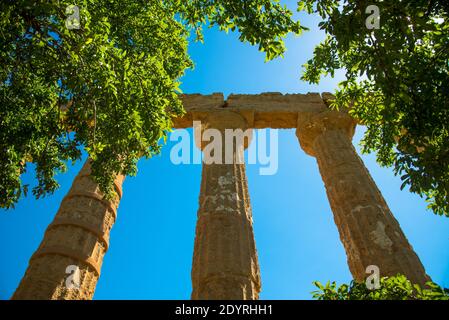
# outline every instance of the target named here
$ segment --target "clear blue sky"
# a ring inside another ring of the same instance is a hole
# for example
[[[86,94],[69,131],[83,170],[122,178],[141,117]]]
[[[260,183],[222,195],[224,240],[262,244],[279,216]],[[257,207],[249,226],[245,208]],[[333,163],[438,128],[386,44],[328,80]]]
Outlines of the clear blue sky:
[[[170,161],[170,143],[159,157],[139,162],[139,176],[125,180],[123,199],[119,207],[118,220],[112,231],[110,249],[106,255],[94,299],[189,299],[191,291],[190,275],[201,172],[201,165],[173,165]],[[262,279],[261,299],[310,299],[314,280],[326,281],[349,282],[351,278],[346,261],[346,256],[338,235],[315,160],[301,150],[293,130],[279,131],[279,169],[277,175],[260,177],[258,165],[249,165],[247,169],[254,219],[254,226]],[[333,91],[341,78],[324,80],[319,86],[311,86],[299,81],[301,65],[312,56],[313,47],[324,37],[315,29],[299,38],[288,37],[286,58],[264,64],[264,55],[255,48],[239,42],[236,34],[227,35],[214,30],[206,30],[204,45],[195,43],[190,46],[190,52],[197,68],[183,78],[183,92],[208,94],[213,92],[254,94],[264,92],[299,93]],[[449,287],[449,219],[435,216],[426,210],[426,201],[406,191],[399,191],[400,179],[394,176],[390,169],[378,168],[373,155],[362,157],[431,278],[442,286]],[[0,211],[0,258],[0,299],[9,299],[26,270],[29,259],[40,243],[47,225],[51,222],[82,163],[77,163],[66,174],[58,177],[62,187],[55,194],[39,201],[29,197],[21,201],[15,210]],[[318,20],[306,17],[303,23],[314,28]],[[353,142],[357,145],[364,130],[360,127]],[[33,174],[31,169],[24,180],[33,183]]]

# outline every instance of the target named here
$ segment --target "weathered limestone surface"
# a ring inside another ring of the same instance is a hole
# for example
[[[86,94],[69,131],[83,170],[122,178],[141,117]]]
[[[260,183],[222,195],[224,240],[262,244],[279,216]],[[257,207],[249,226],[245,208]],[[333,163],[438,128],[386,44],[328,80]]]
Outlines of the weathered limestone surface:
[[[175,118],[174,121],[174,128],[180,129],[181,128],[187,128],[192,127],[193,123],[193,113],[197,111],[202,111],[213,112],[222,109],[225,105],[224,95],[221,93],[215,93],[210,95],[192,94],[184,94],[180,96],[184,108],[186,113],[183,117]]]
[[[316,93],[300,94],[288,94],[284,95],[280,93],[265,93],[258,95],[229,95],[226,106],[230,109],[234,109],[241,113],[250,111],[254,112],[254,121],[250,127],[258,129],[266,128],[281,129],[296,128],[297,122],[297,116],[298,112],[319,112],[325,110],[326,106],[320,95]]]
[[[382,275],[404,274],[414,282],[422,284],[429,279],[421,263],[408,242],[351,142],[357,123],[344,112],[329,111],[328,102],[332,95],[325,93],[321,96],[315,93],[283,95],[279,93],[266,93],[258,95],[231,95],[225,102],[223,94],[218,93],[210,95],[181,95],[186,114],[174,120],[174,128],[191,128],[194,121],[201,121],[202,129],[215,128],[223,134],[224,129],[295,128],[302,147],[308,154],[316,157],[339,232],[347,253],[349,266],[354,278],[360,281],[366,278],[365,269],[370,265],[377,265]],[[193,299],[258,299],[261,288],[260,273],[253,231],[253,222],[244,161],[238,162],[250,141],[239,141],[241,145],[231,147],[233,164],[203,164],[202,179],[192,269]],[[110,231],[116,219],[117,207],[122,194],[121,187],[124,177],[117,177],[115,184],[118,195],[113,201],[106,201],[100,192],[97,184],[90,179],[90,166],[87,162],[74,182],[69,193],[63,201],[54,220],[47,230],[40,246],[31,259],[27,270],[12,299],[92,299],[99,276],[104,255],[108,248]],[[68,266],[78,266],[80,271],[80,289],[69,289],[66,285]],[[197,143],[205,155],[206,161],[213,157],[205,152],[209,142],[198,139]],[[222,156],[225,161],[227,148],[223,143]]]
[[[187,95],[182,95],[181,97],[186,114],[182,117],[174,119],[174,128],[187,128],[192,126],[193,118],[193,113],[214,113],[224,109],[238,113],[247,119],[249,127],[257,129],[266,128],[274,128],[283,129],[296,128],[297,124],[297,117],[298,113],[311,112],[320,112],[327,109],[325,102],[318,93],[298,94],[264,93],[257,95],[230,95],[225,102],[223,94],[216,93],[211,95],[201,95],[197,94]]]
[[[408,242],[397,221],[392,214],[380,192],[353,146],[351,141],[354,134],[356,123],[350,116],[345,113],[328,110],[317,114],[303,114],[299,116],[297,134],[302,147],[310,155],[316,157],[339,232],[346,251],[350,269],[355,279],[363,282],[367,276],[366,269],[369,265],[375,265],[379,267],[381,276],[404,274],[413,282],[423,284],[429,279],[419,259]]]
[[[108,249],[110,231],[116,219],[117,208],[122,194],[121,187],[124,177],[120,176],[115,180],[115,185],[118,196],[112,201],[106,201],[100,192],[98,186],[90,177],[90,165],[87,161],[74,181],[68,194],[63,200],[58,212],[53,221],[49,226],[39,247],[30,260],[26,273],[11,299],[66,300],[77,300],[92,299],[99,276],[104,255]],[[72,265],[79,267],[80,281],[79,289],[66,287],[66,280],[71,273],[66,273],[67,267]]]
[[[195,240],[192,273],[192,299],[214,299],[219,300],[258,299],[261,287],[260,274],[252,225],[253,223],[245,169],[245,164],[203,164],[202,180]],[[207,117],[203,115],[195,115],[196,119],[200,118],[205,128],[215,128],[222,131],[226,128],[246,128],[246,120],[238,114],[233,112],[219,112],[218,115]],[[243,152],[243,148],[236,148],[234,153]],[[203,148],[207,143],[202,143]]]

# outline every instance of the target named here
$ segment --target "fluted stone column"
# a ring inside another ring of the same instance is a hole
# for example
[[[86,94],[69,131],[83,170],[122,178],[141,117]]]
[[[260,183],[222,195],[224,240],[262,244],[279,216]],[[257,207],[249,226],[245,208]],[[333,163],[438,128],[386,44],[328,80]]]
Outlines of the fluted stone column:
[[[12,299],[68,300],[74,299],[79,300],[92,299],[99,276],[104,255],[108,249],[110,231],[116,219],[117,209],[122,193],[121,187],[124,177],[119,175],[115,181],[115,188],[118,195],[113,201],[104,200],[98,185],[89,176],[91,171],[89,161],[87,161],[73,183],[68,195],[64,198],[58,211],[53,221],[49,226],[39,247],[31,258],[25,274],[14,294]],[[76,282],[77,272],[79,276],[78,287]]]
[[[366,268],[371,265],[379,266],[381,276],[395,275],[401,273],[407,276],[412,282],[422,284],[429,280],[422,264],[410,245],[376,185],[353,146],[351,141],[355,131],[356,123],[346,112],[328,111],[314,114],[310,113],[299,114],[297,135],[303,149],[310,155],[316,157],[341,239],[346,250],[349,266],[354,278],[363,282],[367,276]]]
[[[252,215],[247,183],[244,160],[240,164],[236,163],[239,156],[242,161],[244,149],[241,143],[239,148],[230,148],[234,160],[232,164],[203,164],[201,186],[192,271],[192,299],[237,300],[249,300],[258,299],[261,288],[260,274],[254,237]],[[199,117],[202,122],[202,133],[206,129],[213,128],[217,129],[224,135],[224,128],[237,128],[246,129],[246,120],[236,113],[223,111],[208,117]],[[226,149],[223,142],[223,151],[222,158],[224,163]],[[204,154],[204,161],[210,160],[208,154]],[[200,147],[204,148],[206,144],[203,142]]]

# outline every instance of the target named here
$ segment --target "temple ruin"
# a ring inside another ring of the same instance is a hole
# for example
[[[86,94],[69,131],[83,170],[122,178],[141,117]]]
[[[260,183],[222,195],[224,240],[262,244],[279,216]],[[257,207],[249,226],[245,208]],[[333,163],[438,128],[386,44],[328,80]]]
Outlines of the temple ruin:
[[[227,128],[234,129],[262,128],[295,129],[301,147],[307,154],[316,158],[339,233],[346,252],[350,270],[355,280],[364,281],[368,265],[379,266],[382,276],[404,274],[414,283],[424,284],[429,279],[422,264],[409,243],[372,178],[352,144],[352,139],[357,123],[346,111],[335,111],[327,107],[331,94],[292,94],[266,93],[258,95],[232,95],[225,101],[223,94],[201,95],[183,95],[182,99],[186,112],[185,116],[174,120],[174,128],[190,128],[193,122],[199,120],[207,126],[221,131]],[[103,258],[108,249],[110,231],[117,218],[117,210],[122,194],[123,175],[115,179],[116,199],[109,201],[104,199],[97,184],[89,177],[90,169],[88,161],[74,181],[69,192],[62,202],[53,222],[48,226],[41,244],[30,260],[28,269],[11,299],[92,299],[100,275]],[[192,299],[258,299],[261,288],[261,283],[246,174],[245,164],[203,164],[202,177],[192,268]],[[80,277],[80,287],[76,289],[66,287],[66,268],[70,265],[79,265]]]

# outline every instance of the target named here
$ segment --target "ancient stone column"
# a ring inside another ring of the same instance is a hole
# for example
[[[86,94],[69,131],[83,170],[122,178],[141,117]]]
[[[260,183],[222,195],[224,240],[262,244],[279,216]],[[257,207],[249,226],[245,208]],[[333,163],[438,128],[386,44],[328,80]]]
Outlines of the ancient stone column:
[[[400,273],[405,275],[414,283],[424,284],[430,278],[426,275],[423,265],[409,243],[364,164],[352,144],[352,138],[355,132],[356,122],[347,113],[328,110],[320,113],[309,113],[299,114],[298,121],[297,135],[301,145],[307,154],[316,157],[341,239],[345,248],[350,269],[354,278],[359,281],[363,281],[367,278],[366,268],[371,265],[379,266],[381,276],[388,276]]]
[[[11,299],[68,300],[77,300],[92,299],[99,276],[104,255],[108,249],[110,231],[116,219],[117,209],[122,193],[121,187],[124,177],[119,175],[115,180],[116,198],[110,201],[104,199],[98,185],[89,177],[91,171],[89,161],[87,161],[73,183],[68,195],[64,198],[54,219],[47,229],[39,247],[31,258],[25,274]]]
[[[231,147],[232,140],[228,139],[223,145],[212,152],[206,151],[210,146],[203,140],[200,144],[204,154],[202,174],[202,180],[197,219],[196,233],[192,271],[192,299],[237,300],[249,300],[258,299],[261,288],[260,273],[253,231],[253,222],[243,155],[245,144],[237,139],[235,145]],[[207,134],[206,129],[214,128],[216,133],[221,133],[224,141],[225,129],[239,128],[245,130],[247,125],[245,119],[237,113],[222,111],[208,117],[195,117],[201,120],[202,129],[195,132]],[[211,163],[213,158],[218,159],[222,163]],[[231,163],[225,163],[226,158],[232,159]],[[216,154],[221,151],[221,155]]]

